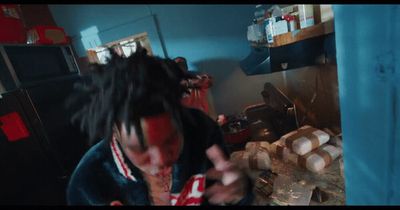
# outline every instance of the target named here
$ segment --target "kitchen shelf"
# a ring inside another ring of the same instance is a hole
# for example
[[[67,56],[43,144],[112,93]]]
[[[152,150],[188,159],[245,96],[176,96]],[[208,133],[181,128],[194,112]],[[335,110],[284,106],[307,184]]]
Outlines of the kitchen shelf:
[[[250,44],[254,47],[269,47],[271,48],[278,47],[294,43],[311,38],[320,36],[332,33],[334,32],[334,21],[333,19],[326,22],[320,23],[316,25],[312,26],[302,29],[287,33],[274,36],[274,43],[270,44],[266,43],[252,43]]]

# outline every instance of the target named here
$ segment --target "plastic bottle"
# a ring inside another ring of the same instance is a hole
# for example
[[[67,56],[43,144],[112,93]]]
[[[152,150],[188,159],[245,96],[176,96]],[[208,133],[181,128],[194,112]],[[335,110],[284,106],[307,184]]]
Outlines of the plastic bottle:
[[[267,42],[271,44],[275,41],[273,39],[274,33],[273,28],[274,18],[269,18],[264,20],[266,21],[265,27]]]

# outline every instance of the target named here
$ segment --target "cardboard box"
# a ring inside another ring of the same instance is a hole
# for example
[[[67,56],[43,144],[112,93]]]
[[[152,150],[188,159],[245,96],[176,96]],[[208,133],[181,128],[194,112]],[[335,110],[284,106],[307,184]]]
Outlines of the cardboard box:
[[[273,30],[274,32],[273,31],[274,36],[282,34],[287,33],[289,32],[288,25],[287,21],[285,20],[282,20],[278,21],[274,23],[273,24]]]
[[[325,22],[330,20],[334,18],[333,10],[332,9],[332,5],[328,4],[324,5],[326,4],[321,4],[320,6],[321,22]]]

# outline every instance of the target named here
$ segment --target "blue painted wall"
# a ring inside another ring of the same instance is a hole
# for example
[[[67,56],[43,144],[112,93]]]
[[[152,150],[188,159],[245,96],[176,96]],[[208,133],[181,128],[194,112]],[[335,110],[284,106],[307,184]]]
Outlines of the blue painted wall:
[[[265,75],[246,77],[238,66],[238,62],[250,53],[250,47],[246,37],[247,31],[247,26],[251,24],[255,5],[48,5],[57,24],[65,29],[68,34],[73,37],[75,47],[80,57],[86,55],[83,43],[87,45],[99,45],[145,31],[149,34],[151,44],[154,54],[165,57],[162,47],[161,38],[164,42],[168,57],[185,56],[188,60],[189,67],[194,70],[210,73],[215,79],[214,85],[211,89],[211,100],[217,113],[231,114],[240,112],[247,105],[263,101],[260,93],[265,82],[273,80],[281,82],[281,78],[273,79],[278,76]],[[160,36],[151,14],[155,14],[158,20]],[[83,37],[81,33],[90,28],[99,32],[88,31]]]
[[[346,203],[352,205],[400,205],[400,113],[399,93],[400,66],[399,62],[400,34],[400,6],[396,5],[338,5],[334,7],[338,74],[343,140],[346,193]]]

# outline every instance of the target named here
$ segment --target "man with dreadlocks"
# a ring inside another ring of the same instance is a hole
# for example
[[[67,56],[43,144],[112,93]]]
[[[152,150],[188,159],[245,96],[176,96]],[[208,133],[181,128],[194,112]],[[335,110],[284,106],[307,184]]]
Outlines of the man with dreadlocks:
[[[77,86],[81,91],[69,100],[72,108],[74,103],[80,107],[72,119],[80,122],[81,129],[88,133],[93,145],[81,160],[72,175],[67,190],[67,202],[71,205],[195,205],[218,204],[250,204],[253,198],[249,179],[231,162],[226,158],[227,154],[219,126],[210,118],[199,110],[183,107],[180,101],[185,89],[180,83],[183,77],[182,72],[173,60],[148,56],[145,49],[140,49],[126,59],[110,51],[111,57],[107,64],[92,65],[86,81]]]

